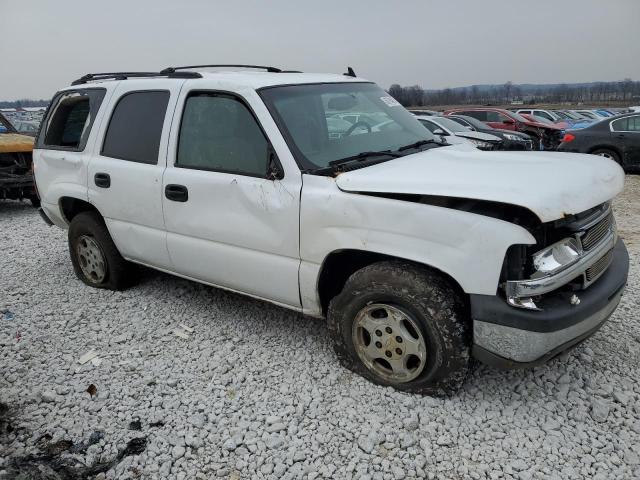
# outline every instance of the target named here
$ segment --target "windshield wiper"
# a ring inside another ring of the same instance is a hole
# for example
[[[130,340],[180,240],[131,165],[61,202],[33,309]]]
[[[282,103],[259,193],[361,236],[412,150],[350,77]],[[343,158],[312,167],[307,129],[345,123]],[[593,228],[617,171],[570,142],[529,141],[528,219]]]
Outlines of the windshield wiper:
[[[399,154],[388,150],[382,151],[370,151],[362,152],[358,154],[350,156],[340,159],[329,162],[329,165],[333,167],[347,163],[353,161],[362,161],[370,157],[379,156],[390,156],[395,158],[403,156]]]
[[[447,143],[445,142],[440,142],[433,139],[429,139],[427,140],[421,140],[411,144],[403,146],[397,149],[397,152],[403,151],[411,149],[418,148],[422,146],[430,144],[441,145],[447,145]]]

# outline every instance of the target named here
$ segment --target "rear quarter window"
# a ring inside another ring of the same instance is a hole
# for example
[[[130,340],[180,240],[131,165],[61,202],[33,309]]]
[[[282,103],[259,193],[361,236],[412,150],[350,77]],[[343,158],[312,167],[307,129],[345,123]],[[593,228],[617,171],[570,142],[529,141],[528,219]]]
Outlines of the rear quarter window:
[[[101,88],[83,89],[72,91],[65,91],[57,94],[52,101],[43,121],[36,143],[36,148],[78,151],[84,150],[97,113],[104,98],[106,90]]]

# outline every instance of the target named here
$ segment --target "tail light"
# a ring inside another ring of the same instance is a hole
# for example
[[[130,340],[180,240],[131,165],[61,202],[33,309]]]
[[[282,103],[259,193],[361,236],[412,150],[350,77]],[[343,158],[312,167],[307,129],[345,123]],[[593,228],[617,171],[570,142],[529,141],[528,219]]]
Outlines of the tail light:
[[[575,140],[576,137],[573,135],[569,133],[565,133],[561,141],[564,143],[567,143],[572,141]]]

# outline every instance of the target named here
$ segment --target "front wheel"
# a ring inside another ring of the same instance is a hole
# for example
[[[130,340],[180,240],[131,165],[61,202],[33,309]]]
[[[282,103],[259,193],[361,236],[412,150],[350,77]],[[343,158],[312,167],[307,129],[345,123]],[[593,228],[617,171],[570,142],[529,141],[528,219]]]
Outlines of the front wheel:
[[[471,344],[469,322],[462,299],[451,283],[437,272],[405,262],[385,261],[368,266],[356,272],[348,279],[342,292],[331,301],[328,314],[329,329],[337,356],[344,366],[375,383],[409,392],[436,395],[453,394],[462,384],[469,370]]]

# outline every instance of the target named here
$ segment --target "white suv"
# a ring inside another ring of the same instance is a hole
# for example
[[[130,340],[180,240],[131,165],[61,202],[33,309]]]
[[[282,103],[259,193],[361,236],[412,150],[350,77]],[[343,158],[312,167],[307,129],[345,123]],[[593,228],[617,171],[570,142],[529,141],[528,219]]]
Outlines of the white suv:
[[[208,72],[202,67],[169,68],[157,73],[89,74],[56,94],[43,121],[34,152],[35,174],[45,220],[68,230],[70,255],[77,277],[90,286],[120,290],[133,282],[130,261],[190,279],[256,297],[313,316],[326,317],[338,357],[345,366],[377,383],[412,392],[439,393],[455,391],[465,377],[472,356],[492,365],[515,367],[541,363],[591,335],[618,306],[627,277],[628,255],[617,235],[609,203],[623,188],[622,168],[608,159],[589,155],[530,152],[483,152],[466,145],[449,145],[436,138],[380,87],[352,75],[286,73],[272,67]],[[357,122],[335,122],[329,135],[329,119],[359,114]]]

